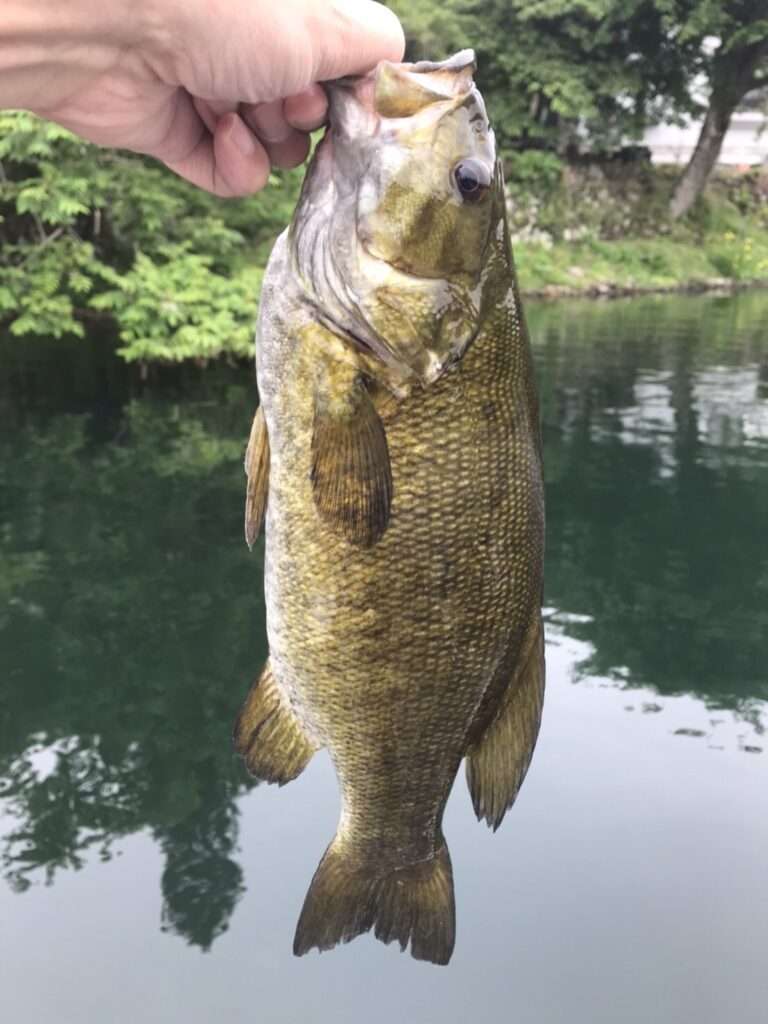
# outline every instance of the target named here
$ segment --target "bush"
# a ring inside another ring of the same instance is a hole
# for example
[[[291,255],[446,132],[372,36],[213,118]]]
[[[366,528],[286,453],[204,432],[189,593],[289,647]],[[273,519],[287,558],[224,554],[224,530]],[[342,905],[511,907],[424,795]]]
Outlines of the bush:
[[[506,154],[505,164],[509,181],[525,191],[538,195],[546,195],[557,189],[562,179],[564,166],[562,161],[555,153],[538,150],[527,150]]]
[[[266,192],[247,200],[223,201],[196,189],[150,160],[89,145],[57,126],[39,120],[28,113],[0,113],[0,321],[16,336],[84,335],[84,323],[95,317],[113,322],[122,341],[121,355],[130,360],[179,360],[250,352],[260,276],[260,267],[277,232],[287,223],[298,193],[300,171],[277,177]]]

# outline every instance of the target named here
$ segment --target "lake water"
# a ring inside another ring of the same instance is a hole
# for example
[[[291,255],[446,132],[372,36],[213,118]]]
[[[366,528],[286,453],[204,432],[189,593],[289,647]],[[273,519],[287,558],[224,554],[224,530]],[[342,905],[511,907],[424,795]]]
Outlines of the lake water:
[[[320,754],[300,779],[283,789],[252,785],[230,751],[229,725],[266,652],[260,549],[249,555],[242,540],[242,454],[254,407],[250,369],[222,367],[158,373],[144,384],[101,346],[7,342],[0,354],[0,1019],[28,1024],[201,1024],[211,1022],[417,1024],[512,1021],[516,1024],[714,1024],[768,1020],[768,566],[768,294],[736,297],[669,297],[529,306],[541,390],[548,498],[547,635],[548,693],[539,745],[518,802],[496,836],[475,821],[461,774],[448,807],[445,828],[453,859],[458,920],[456,953],[447,969],[418,962],[367,937],[329,953],[293,959],[291,939],[307,885],[336,824],[339,797],[329,760]]]

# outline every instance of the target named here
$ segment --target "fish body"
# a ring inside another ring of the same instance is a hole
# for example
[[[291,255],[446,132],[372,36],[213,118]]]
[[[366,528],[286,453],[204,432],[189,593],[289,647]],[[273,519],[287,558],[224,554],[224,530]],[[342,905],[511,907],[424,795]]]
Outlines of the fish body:
[[[318,748],[328,749],[339,779],[343,803],[338,830],[315,875],[299,923],[294,951],[329,947],[372,928],[383,941],[397,940],[418,958],[447,963],[455,941],[451,865],[441,826],[446,801],[463,757],[476,813],[496,828],[523,780],[538,732],[544,683],[541,601],[544,520],[538,416],[530,352],[511,257],[500,168],[482,101],[472,82],[472,54],[463,53],[442,64],[381,65],[375,74],[331,89],[331,126],[315,157],[292,225],[275,246],[263,286],[257,353],[261,410],[246,462],[268,469],[251,475],[266,507],[265,581],[270,660],[240,714],[235,739],[253,773],[279,783],[296,776]]]

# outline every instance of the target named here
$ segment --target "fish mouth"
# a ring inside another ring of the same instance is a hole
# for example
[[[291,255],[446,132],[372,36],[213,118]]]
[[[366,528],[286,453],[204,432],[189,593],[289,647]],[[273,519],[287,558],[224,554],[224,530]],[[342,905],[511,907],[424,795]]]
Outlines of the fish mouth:
[[[465,48],[441,62],[423,61],[412,63],[405,63],[400,66],[414,72],[425,73],[445,71],[459,72],[471,69],[471,74],[475,71],[477,65],[475,51],[471,48]]]
[[[333,85],[339,84],[345,86],[354,85],[364,80],[374,80],[383,66],[391,66],[416,73],[453,72],[462,72],[469,71],[473,75],[477,65],[475,50],[471,48],[466,48],[441,61],[394,62],[388,61],[381,61],[372,71],[365,75],[350,75],[331,80],[328,84]]]
[[[409,116],[433,103],[454,100],[467,94],[475,88],[473,76],[477,66],[474,49],[465,49],[442,61],[395,62],[381,61],[368,75],[343,77],[324,83],[329,99],[329,122],[331,131],[344,135],[375,134],[381,117],[397,118]]]

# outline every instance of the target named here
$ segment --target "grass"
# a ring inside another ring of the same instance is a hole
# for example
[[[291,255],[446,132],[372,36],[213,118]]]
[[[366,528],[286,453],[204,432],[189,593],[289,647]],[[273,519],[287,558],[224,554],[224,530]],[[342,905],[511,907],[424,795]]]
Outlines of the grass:
[[[643,290],[706,286],[717,280],[738,283],[768,279],[768,233],[740,236],[729,233],[707,237],[700,242],[684,241],[661,237],[656,239],[639,238],[620,241],[589,240],[576,243],[554,243],[550,246],[527,242],[517,243],[515,251],[521,289],[525,292],[559,289],[588,292],[614,288]]]
[[[714,181],[686,220],[678,224],[657,220],[651,234],[648,230],[617,239],[606,239],[596,230],[580,241],[520,241],[514,246],[521,288],[524,292],[585,293],[618,290],[650,291],[713,286],[717,282],[735,285],[758,281],[768,283],[768,202],[756,185],[757,179],[750,179],[751,189],[730,177]],[[661,188],[666,188],[663,176],[659,176]]]

